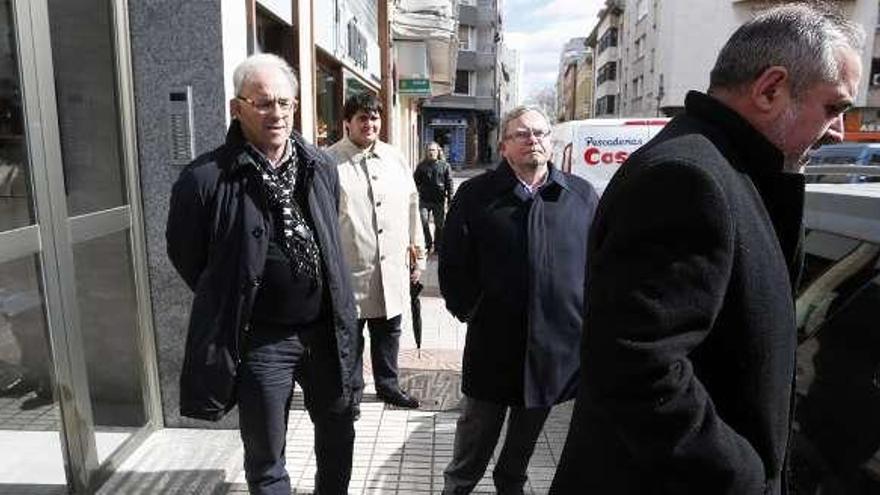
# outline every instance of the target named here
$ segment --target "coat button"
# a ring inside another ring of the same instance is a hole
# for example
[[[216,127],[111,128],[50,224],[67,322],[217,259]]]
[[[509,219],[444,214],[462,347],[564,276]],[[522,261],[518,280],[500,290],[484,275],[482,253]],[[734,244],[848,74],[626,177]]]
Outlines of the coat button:
[[[381,207],[382,203],[381,201],[380,201],[376,203],[376,207]]]
[[[384,231],[383,229],[379,229],[378,232],[378,234],[382,234]]]
[[[263,235],[264,231],[262,227],[257,227],[252,230],[252,234],[255,238],[259,238]]]
[[[250,324],[248,323],[246,323],[243,327],[243,332],[246,333],[250,332],[251,328]]]

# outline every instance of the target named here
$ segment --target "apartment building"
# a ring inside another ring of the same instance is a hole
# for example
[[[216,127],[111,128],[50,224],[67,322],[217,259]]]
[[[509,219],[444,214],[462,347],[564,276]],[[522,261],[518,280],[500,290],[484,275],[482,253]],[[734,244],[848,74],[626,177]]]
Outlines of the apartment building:
[[[618,91],[615,110],[607,114],[632,117],[672,116],[682,111],[686,93],[692,89],[706,91],[709,81],[709,74],[719,50],[735,29],[769,4],[763,1],[735,0],[716,2],[693,2],[685,0],[609,0],[606,4],[606,11],[615,7],[621,9],[619,20],[619,45],[616,50],[617,72],[611,73],[612,61],[603,59],[597,71],[597,109],[608,110],[609,104],[600,104],[600,98],[609,96],[605,91],[599,92],[600,79],[607,81],[611,74],[615,78]],[[849,116],[850,127],[862,128],[861,118],[869,126],[878,121],[876,102],[869,104],[868,96],[871,80],[868,76],[873,60],[872,55],[878,15],[878,3],[873,0],[842,0],[835,3],[844,10],[851,19],[863,25],[869,34],[868,45],[863,56],[865,74],[855,102],[858,112]],[[609,29],[597,26],[596,37]],[[860,120],[857,126],[853,118],[856,114]],[[608,22],[600,17],[600,25]]]
[[[458,31],[459,47],[452,95],[429,98],[422,105],[422,134],[424,142],[437,141],[444,150],[447,159],[454,167],[465,167],[494,162],[497,158],[496,142],[499,117],[499,47],[502,37],[501,0],[460,0],[458,4]]]
[[[599,11],[597,23],[587,38],[587,45],[593,51],[594,82],[592,112],[595,117],[614,117],[619,115],[619,102],[621,89],[618,76],[620,62],[619,51],[623,10],[623,0],[607,0],[604,7]]]
[[[555,117],[558,122],[590,118],[592,114],[593,74],[593,50],[587,46],[587,37],[570,39],[564,46],[560,59],[560,64],[556,87],[557,87],[557,113]]]

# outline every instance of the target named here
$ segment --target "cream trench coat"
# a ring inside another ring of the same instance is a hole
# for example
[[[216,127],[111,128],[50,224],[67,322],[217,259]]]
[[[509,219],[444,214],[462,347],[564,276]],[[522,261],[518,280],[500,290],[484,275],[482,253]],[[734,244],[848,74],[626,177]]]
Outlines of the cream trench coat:
[[[418,207],[418,195],[411,171],[401,153],[393,147],[381,141],[376,142],[371,153],[365,153],[346,137],[326,150],[338,167],[340,190],[339,219],[342,249],[352,275],[352,282],[359,318],[391,318],[404,313],[409,308],[409,246],[417,247],[417,268],[423,271],[425,267],[423,235]]]

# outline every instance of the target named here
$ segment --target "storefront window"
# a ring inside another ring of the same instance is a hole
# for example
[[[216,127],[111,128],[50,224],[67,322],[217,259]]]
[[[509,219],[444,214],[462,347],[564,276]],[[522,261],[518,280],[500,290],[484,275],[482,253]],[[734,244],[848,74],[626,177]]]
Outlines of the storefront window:
[[[321,147],[330,146],[342,137],[342,127],[341,123],[342,117],[341,110],[342,102],[338,102],[338,97],[341,93],[339,71],[323,65],[318,65],[316,74],[317,114],[317,127],[316,144]]]

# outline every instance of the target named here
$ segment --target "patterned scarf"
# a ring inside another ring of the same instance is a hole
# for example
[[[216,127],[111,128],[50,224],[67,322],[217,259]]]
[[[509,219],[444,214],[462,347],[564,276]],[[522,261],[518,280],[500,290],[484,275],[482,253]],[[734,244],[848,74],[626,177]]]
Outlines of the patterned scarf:
[[[290,155],[287,160],[288,164],[276,172],[264,156],[249,146],[257,174],[261,179],[274,212],[276,237],[295,274],[306,276],[315,287],[321,276],[320,251],[311,228],[308,224],[298,202],[294,198],[298,168],[298,157],[293,143],[289,141],[287,145]]]

